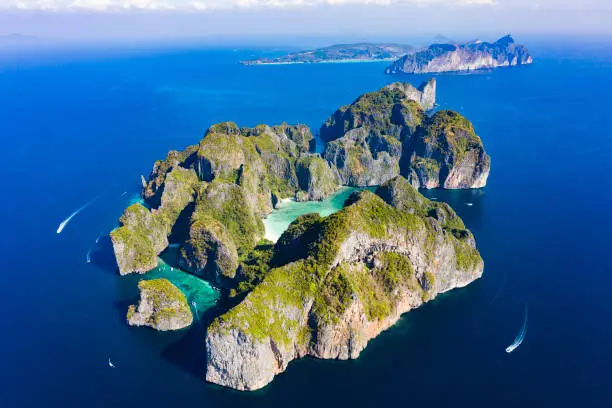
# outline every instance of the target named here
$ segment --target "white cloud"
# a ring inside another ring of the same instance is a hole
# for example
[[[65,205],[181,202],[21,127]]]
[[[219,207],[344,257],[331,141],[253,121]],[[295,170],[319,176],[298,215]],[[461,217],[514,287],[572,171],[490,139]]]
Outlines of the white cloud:
[[[433,5],[464,6],[471,6],[494,5],[496,0],[0,0],[0,9],[5,9],[60,11],[80,10],[101,11],[142,10],[158,10],[199,11],[241,9],[274,8],[309,7],[327,5],[376,5],[413,4],[422,6]]]

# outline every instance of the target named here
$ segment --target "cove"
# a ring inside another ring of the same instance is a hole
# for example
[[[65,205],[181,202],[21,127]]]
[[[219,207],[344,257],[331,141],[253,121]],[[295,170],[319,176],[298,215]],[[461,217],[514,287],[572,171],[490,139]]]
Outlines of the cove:
[[[317,213],[323,217],[330,215],[342,209],[346,200],[353,192],[362,190],[365,188],[343,187],[330,196],[326,200],[319,201],[297,202],[292,199],[281,201],[267,218],[263,220],[265,227],[265,238],[275,243],[292,222],[296,220],[299,216],[311,213]],[[376,187],[368,187],[369,190],[374,191]]]

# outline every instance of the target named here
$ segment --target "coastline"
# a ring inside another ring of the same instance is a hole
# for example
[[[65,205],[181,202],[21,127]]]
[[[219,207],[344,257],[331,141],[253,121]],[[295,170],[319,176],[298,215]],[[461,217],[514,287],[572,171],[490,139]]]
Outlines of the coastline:
[[[385,62],[389,62],[396,61],[398,58],[385,58],[383,59],[347,59],[335,60],[309,61],[301,61],[273,62],[258,62],[248,63],[245,61],[240,61],[240,64],[246,66],[274,65],[283,65],[316,64],[335,64],[366,63]]]

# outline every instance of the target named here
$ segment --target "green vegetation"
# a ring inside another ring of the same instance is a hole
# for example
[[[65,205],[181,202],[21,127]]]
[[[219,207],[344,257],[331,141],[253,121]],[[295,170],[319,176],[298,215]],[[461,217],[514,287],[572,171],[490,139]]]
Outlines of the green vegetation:
[[[423,289],[421,293],[421,297],[424,302],[426,302],[431,299],[432,295],[432,291],[434,290],[435,286],[435,277],[432,272],[427,271],[423,273],[422,286]]]
[[[166,330],[175,328],[174,325],[179,324],[183,327],[187,325],[191,324],[193,318],[185,295],[175,286],[165,278],[160,279],[142,280],[137,284],[141,292],[141,302],[147,302],[147,306],[152,309],[151,314],[147,316],[138,316],[135,306],[130,306],[127,313],[127,318],[130,323],[137,324],[145,324],[157,329]],[[135,322],[139,317],[144,319],[144,321]]]
[[[458,269],[466,271],[471,271],[478,265],[483,261],[478,250],[467,244],[463,241],[457,239],[454,243],[455,254],[456,258],[456,265]]]
[[[240,135],[240,130],[236,123],[232,122],[222,122],[213,125],[207,130],[207,135],[213,133],[218,133],[230,135]]]
[[[430,118],[426,121],[426,125],[422,128],[423,132],[422,139],[426,144],[439,151],[452,153],[456,163],[460,162],[467,152],[473,149],[482,149],[482,141],[475,133],[472,123],[463,116],[457,112],[449,110],[445,110],[437,112]]]
[[[163,186],[167,175],[173,168],[181,166],[187,168],[195,161],[196,155],[198,149],[198,145],[192,145],[181,151],[170,150],[165,160],[159,160],[155,162],[153,169],[146,184],[143,189],[143,196],[149,205],[153,208],[157,208],[160,204],[161,199],[160,194],[163,190]]]
[[[300,157],[296,164],[296,172],[298,180],[299,188],[307,192],[307,196],[302,199],[313,200],[321,200],[333,193],[338,189],[340,182],[327,161],[318,155],[306,155]]]
[[[238,255],[236,246],[230,237],[225,227],[218,221],[209,217],[201,217],[192,222],[190,227],[189,238],[186,244],[181,250],[181,254],[190,268],[189,269],[200,271],[206,267],[223,276],[230,279],[234,278],[237,266]]]
[[[417,171],[417,174],[424,174],[428,180],[438,180],[440,172],[440,164],[437,160],[427,157],[414,156],[412,163],[412,167]]]
[[[120,219],[120,227],[111,232],[111,238],[115,252],[120,271],[123,274],[134,272],[145,272],[153,268],[157,265],[157,254],[161,252],[168,244],[165,227],[157,218],[152,215],[150,211],[137,202],[126,209]]]
[[[287,347],[291,346],[293,338],[297,336],[300,329],[300,323],[299,318],[306,301],[314,296],[318,287],[317,280],[316,266],[312,261],[306,259],[271,270],[268,275],[246,298],[243,302],[215,320],[209,327],[209,331],[220,330],[231,327],[238,327],[246,334],[258,340],[273,339],[277,344]]]
[[[230,297],[237,298],[247,294],[253,290],[266,276],[270,270],[270,264],[274,248],[274,244],[268,241],[261,241],[254,249],[247,253],[241,261],[238,272],[238,278],[239,282],[236,288],[231,290]]]
[[[248,198],[244,189],[237,185],[214,182],[207,186],[205,193],[198,196],[194,213],[192,217],[192,223],[200,222],[206,223],[211,219],[217,220],[223,225],[232,241],[236,244],[239,254],[247,252],[255,246],[265,233],[262,221],[254,215]]]
[[[157,265],[157,253],[154,249],[150,240],[143,234],[138,233],[127,227],[123,226],[112,231],[110,235],[116,252],[117,258],[121,271],[126,273],[133,272],[144,272],[149,270]]]
[[[392,252],[384,252],[376,255],[376,259],[373,267],[368,267],[362,263],[342,263],[330,271],[315,299],[313,309],[314,314],[323,322],[327,324],[337,323],[342,315],[355,299],[359,299],[362,303],[369,320],[382,320],[390,315],[403,290],[423,292],[415,277],[413,268],[409,259],[402,255]]]
[[[382,198],[368,191],[355,192],[346,202],[344,209],[325,218],[313,213],[302,216],[292,223],[273,248],[268,246],[254,252],[242,262],[246,279],[237,287],[236,295],[251,291],[243,301],[224,315],[216,319],[209,330],[228,330],[236,327],[253,338],[263,341],[269,338],[278,344],[290,347],[293,343],[306,344],[311,337],[311,331],[321,324],[336,324],[356,299],[361,302],[369,321],[381,320],[393,313],[398,302],[406,292],[416,293],[425,301],[435,295],[436,279],[433,273],[427,271],[417,280],[412,261],[404,255],[394,252],[377,252],[371,261],[337,262],[341,246],[351,234],[361,234],[374,239],[393,239],[398,236],[408,236],[420,243],[431,266],[435,267],[435,252],[440,245],[452,244],[458,254],[457,268],[468,271],[481,261],[477,251],[465,240],[459,239],[454,232],[464,227],[452,209],[445,204],[431,202],[418,193],[405,179],[397,178],[378,188]],[[315,317],[315,326],[305,321],[305,309],[312,302],[310,314]],[[437,218],[443,228],[435,227],[426,219],[430,216]],[[268,270],[267,264],[277,267]]]
[[[330,141],[341,137],[349,131],[363,126],[371,130],[400,139],[401,133],[401,127],[407,127],[412,134],[426,117],[424,111],[418,103],[408,98],[402,90],[385,87],[378,91],[364,94],[357,98],[352,104],[341,107],[324,123],[321,129],[321,135],[324,140]]]
[[[161,197],[161,204],[158,210],[155,211],[154,216],[164,227],[169,235],[178,218],[181,213],[193,200],[199,181],[195,171],[178,167],[170,171],[166,177],[164,191]]]
[[[351,304],[353,300],[354,289],[351,280],[347,277],[346,266],[342,264],[330,271],[313,304],[313,313],[317,316],[320,321],[329,324],[337,323],[342,315]]]

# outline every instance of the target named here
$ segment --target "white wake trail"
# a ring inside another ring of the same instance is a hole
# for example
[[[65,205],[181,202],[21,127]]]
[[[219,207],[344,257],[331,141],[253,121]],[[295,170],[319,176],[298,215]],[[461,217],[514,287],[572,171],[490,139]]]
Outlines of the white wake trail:
[[[77,215],[92,204],[99,199],[99,197],[95,197],[95,198],[89,201],[75,211],[68,217],[63,221],[60,223],[56,233],[59,234],[63,231],[67,224]]]
[[[525,313],[523,325],[519,333],[512,344],[506,348],[506,353],[511,353],[522,344],[526,335],[528,326],[528,308],[526,304],[525,309]]]

